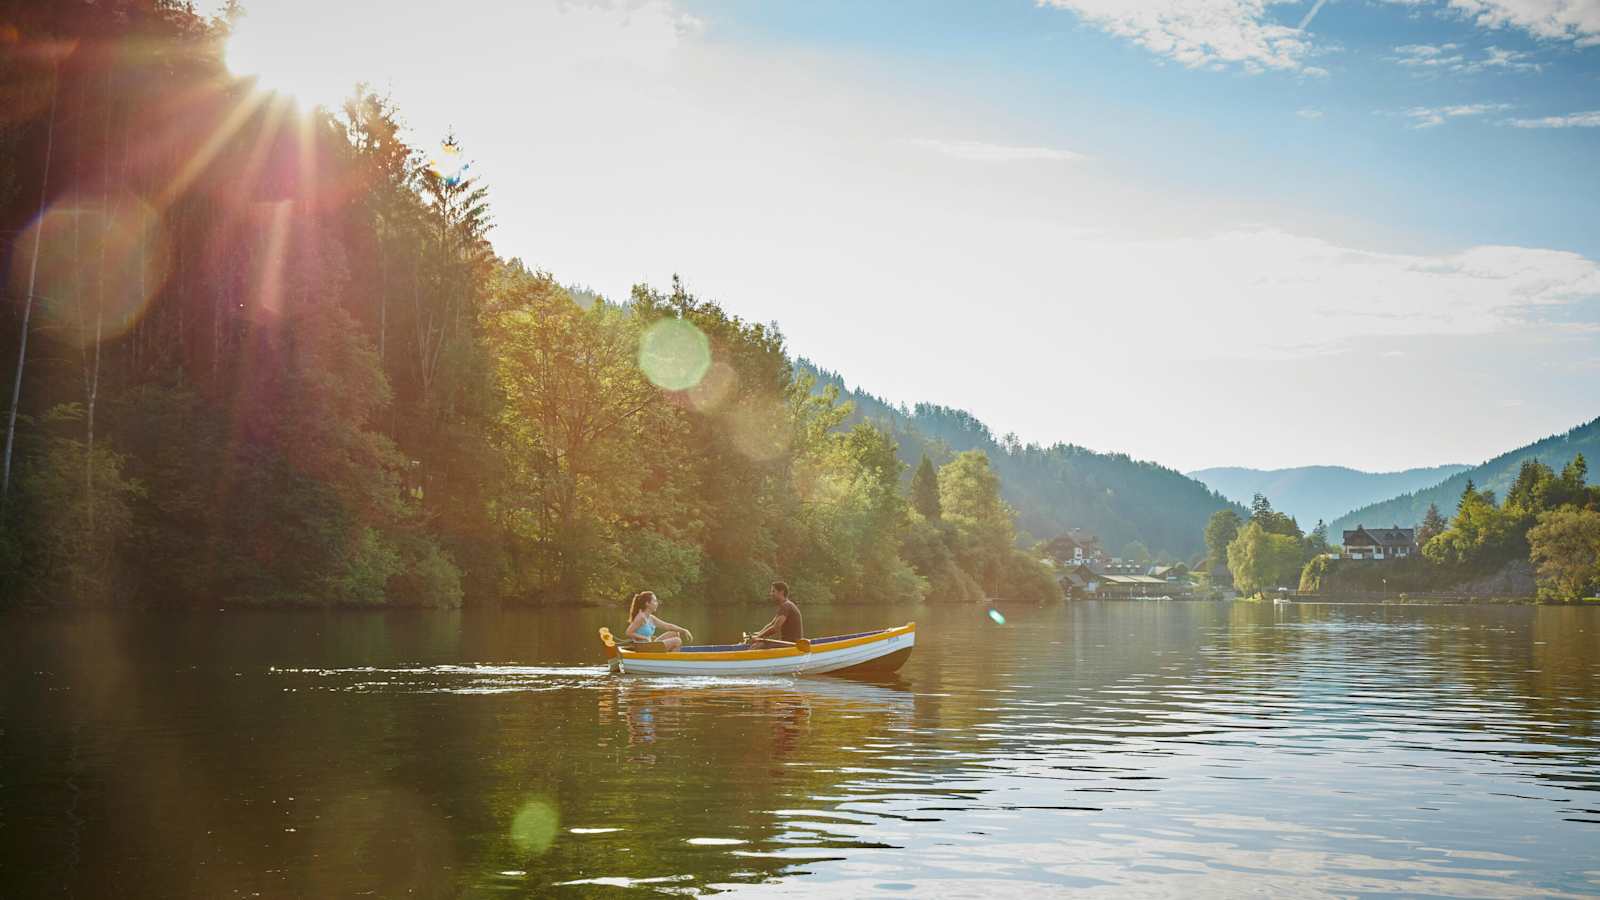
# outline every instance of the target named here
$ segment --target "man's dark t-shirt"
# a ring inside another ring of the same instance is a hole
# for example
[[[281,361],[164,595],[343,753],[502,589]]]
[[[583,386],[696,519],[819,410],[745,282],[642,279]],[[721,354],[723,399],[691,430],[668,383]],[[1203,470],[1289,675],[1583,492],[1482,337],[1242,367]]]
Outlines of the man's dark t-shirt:
[[[804,635],[800,610],[791,599],[785,598],[778,606],[778,613],[783,615],[785,619],[781,629],[781,639],[792,643],[801,639]]]

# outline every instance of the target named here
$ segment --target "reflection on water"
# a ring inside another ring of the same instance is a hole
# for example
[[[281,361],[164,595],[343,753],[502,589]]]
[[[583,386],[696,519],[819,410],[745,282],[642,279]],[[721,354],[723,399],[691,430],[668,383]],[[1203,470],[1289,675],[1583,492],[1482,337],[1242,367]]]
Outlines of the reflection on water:
[[[1600,610],[1303,606],[1148,602],[1005,610],[1001,627],[981,609],[807,609],[808,622],[828,632],[917,618],[920,645],[899,679],[878,684],[823,678],[645,678],[608,675],[593,640],[601,612],[422,614],[229,613],[205,616],[7,616],[0,638],[9,673],[0,688],[0,896],[524,896],[716,892],[888,896],[1100,887],[1124,892],[1501,896],[1600,893]],[[683,617],[698,634],[728,629],[708,611]]]

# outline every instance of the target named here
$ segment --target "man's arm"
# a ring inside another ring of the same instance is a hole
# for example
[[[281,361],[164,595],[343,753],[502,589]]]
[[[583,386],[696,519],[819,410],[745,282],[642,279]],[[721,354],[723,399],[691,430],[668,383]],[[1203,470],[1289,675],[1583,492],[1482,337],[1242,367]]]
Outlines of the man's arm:
[[[774,633],[779,631],[787,618],[780,612],[770,623],[750,638],[752,642],[763,639]]]

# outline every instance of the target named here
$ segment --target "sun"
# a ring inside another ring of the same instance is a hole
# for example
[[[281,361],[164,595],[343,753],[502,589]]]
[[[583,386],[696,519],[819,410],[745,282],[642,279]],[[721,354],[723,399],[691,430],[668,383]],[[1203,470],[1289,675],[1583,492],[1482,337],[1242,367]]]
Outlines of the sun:
[[[254,79],[258,89],[283,95],[295,101],[305,110],[318,105],[335,110],[352,86],[328,68],[321,54],[310,52],[303,40],[297,42],[293,29],[277,29],[271,21],[255,21],[248,15],[236,24],[224,45],[223,58],[229,72],[240,78]]]

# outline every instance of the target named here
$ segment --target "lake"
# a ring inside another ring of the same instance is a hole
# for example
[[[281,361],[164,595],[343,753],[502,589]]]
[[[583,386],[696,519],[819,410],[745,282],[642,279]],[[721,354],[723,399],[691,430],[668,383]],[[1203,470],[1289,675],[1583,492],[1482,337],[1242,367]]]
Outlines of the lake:
[[[918,647],[896,680],[870,683],[820,677],[728,680],[608,676],[595,629],[621,625],[621,611],[392,612],[220,611],[201,614],[11,613],[0,617],[0,897],[523,897],[709,893],[856,896],[1012,896],[1086,889],[1138,895],[1226,894],[1507,896],[1600,893],[1600,609],[1149,602],[1006,608],[1003,626],[975,607],[806,607],[808,633],[820,635],[917,620]],[[770,608],[761,599],[735,609],[680,609],[667,597],[661,614],[716,642],[765,623]]]

